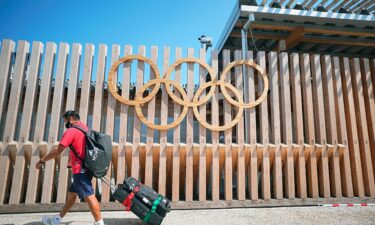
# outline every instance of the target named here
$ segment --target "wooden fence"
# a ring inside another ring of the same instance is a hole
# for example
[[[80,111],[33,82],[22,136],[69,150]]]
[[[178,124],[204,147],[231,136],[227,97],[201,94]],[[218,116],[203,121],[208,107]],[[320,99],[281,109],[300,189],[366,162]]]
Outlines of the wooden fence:
[[[178,126],[167,131],[156,131],[143,125],[135,114],[134,108],[119,103],[109,92],[106,82],[110,65],[125,55],[136,54],[146,56],[159,65],[160,74],[165,73],[168,66],[185,55],[181,48],[172,49],[164,47],[161,54],[157,47],[152,47],[147,54],[145,46],[139,46],[137,52],[128,45],[122,51],[119,45],[113,45],[109,51],[107,45],[99,45],[97,56],[94,45],[86,44],[83,51],[81,44],[74,44],[70,47],[67,43],[57,44],[20,41],[3,40],[1,44],[0,73],[0,211],[9,212],[17,206],[28,212],[29,207],[53,203],[57,205],[65,202],[68,186],[71,182],[71,172],[66,166],[68,159],[68,150],[57,159],[47,162],[43,170],[36,170],[35,165],[39,158],[58,145],[58,141],[63,131],[62,112],[73,109],[80,113],[82,122],[93,128],[114,136],[112,168],[107,176],[117,183],[128,176],[136,177],[173,201],[175,208],[252,206],[257,205],[313,204],[326,201],[374,201],[375,193],[374,175],[375,151],[375,104],[374,100],[375,60],[364,58],[350,58],[325,55],[269,52],[248,52],[248,57],[267,71],[269,90],[267,97],[260,105],[247,111],[248,118],[242,118],[234,128],[223,132],[210,131],[198,123],[190,107],[184,121]],[[146,82],[155,76],[143,62],[126,63],[119,70],[118,82],[119,92],[124,98],[134,98],[134,93]],[[143,111],[148,120],[163,124],[170,123],[180,115],[182,107],[171,99],[163,86],[155,98],[143,106]],[[201,116],[210,124],[221,125],[229,123],[239,109],[225,101],[218,87],[208,103],[199,107]],[[181,85],[191,100],[198,86],[207,82],[207,71],[201,67],[195,67],[191,62],[185,66],[177,67],[172,78]],[[243,93],[242,66],[236,66],[226,78],[243,94],[248,94],[250,101],[254,101],[259,95],[263,87],[262,78],[249,67],[249,93]],[[233,61],[241,58],[242,52],[225,50],[219,54],[216,50],[210,53],[210,64],[218,77],[221,69]],[[96,195],[109,210],[114,204],[108,187],[95,180]],[[197,58],[206,60],[206,51],[189,48],[185,57]]]

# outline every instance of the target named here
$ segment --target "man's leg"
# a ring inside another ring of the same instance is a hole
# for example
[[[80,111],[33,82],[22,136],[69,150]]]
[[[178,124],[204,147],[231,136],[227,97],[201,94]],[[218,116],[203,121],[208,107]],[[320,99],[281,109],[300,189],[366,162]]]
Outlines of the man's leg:
[[[102,220],[100,209],[100,206],[98,201],[95,195],[90,195],[84,199],[86,203],[87,203],[94,218],[96,222]]]
[[[60,216],[62,219],[74,204],[77,196],[77,193],[72,192],[68,192],[68,196],[67,201],[65,204],[63,209],[60,213]]]

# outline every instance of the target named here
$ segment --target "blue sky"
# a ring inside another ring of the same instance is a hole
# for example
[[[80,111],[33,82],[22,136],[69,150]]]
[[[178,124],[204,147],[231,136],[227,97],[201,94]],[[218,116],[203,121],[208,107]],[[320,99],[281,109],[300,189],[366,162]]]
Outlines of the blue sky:
[[[129,44],[134,46],[141,45],[148,47],[155,45],[160,47],[165,46],[185,48],[189,47],[200,48],[197,38],[203,34],[213,37],[215,47],[233,8],[237,0],[195,0],[183,1],[161,0],[108,0],[104,1],[94,0],[0,0],[0,39],[8,38],[15,40],[41,41],[45,43],[46,41],[76,43],[92,43],[96,45],[104,43],[109,46],[114,43],[122,45]],[[328,0],[325,4],[332,2],[332,0]],[[298,0],[295,2],[303,2],[303,0]],[[257,0],[258,4],[262,0]]]
[[[0,0],[0,39],[6,38],[16,40],[40,41],[45,42],[49,41],[75,43],[92,43],[96,45],[103,43],[110,45],[114,43],[122,45],[129,44],[134,46],[141,45],[152,46],[189,47],[199,48],[200,44],[197,38],[202,34],[214,37],[214,43],[218,39],[237,0],[210,0],[200,1],[196,0],[184,1],[160,0],[155,1],[143,0],[110,0],[106,1],[84,0]]]
[[[0,0],[0,39],[11,39],[15,41],[21,40],[46,42],[50,41],[58,43],[62,42],[87,44],[85,43],[94,43],[96,56],[99,43],[107,44],[109,54],[112,44],[119,44],[122,50],[124,45],[129,44],[133,46],[133,53],[136,54],[138,45],[146,45],[146,55],[150,56],[150,47],[154,45],[159,47],[159,57],[161,54],[163,46],[171,46],[171,58],[170,63],[174,62],[174,49],[182,46],[184,58],[187,54],[186,48],[191,47],[195,48],[195,57],[198,57],[198,51],[200,44],[197,38],[203,34],[213,37],[213,46],[216,46],[237,0],[195,0],[183,1],[161,0],[108,0],[104,1],[94,0]],[[108,68],[110,67],[109,60],[107,60]],[[199,81],[196,74],[195,82]],[[132,76],[133,83],[136,76]],[[94,75],[96,69],[94,66]],[[158,61],[162,60],[161,56]]]

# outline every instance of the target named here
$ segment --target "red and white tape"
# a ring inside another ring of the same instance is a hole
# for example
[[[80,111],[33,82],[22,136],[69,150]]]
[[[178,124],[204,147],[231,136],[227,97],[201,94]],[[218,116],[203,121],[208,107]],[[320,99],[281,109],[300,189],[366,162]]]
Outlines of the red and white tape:
[[[375,203],[362,203],[354,204],[348,203],[350,204],[319,204],[319,206],[324,207],[347,207],[362,206],[375,206]]]

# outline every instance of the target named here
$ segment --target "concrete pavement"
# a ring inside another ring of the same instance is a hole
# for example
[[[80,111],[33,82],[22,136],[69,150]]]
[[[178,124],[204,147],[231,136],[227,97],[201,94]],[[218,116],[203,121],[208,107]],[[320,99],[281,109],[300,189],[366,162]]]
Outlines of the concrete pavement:
[[[370,206],[368,207],[342,207],[334,208],[312,207],[294,207],[270,208],[225,209],[195,210],[174,210],[168,214],[162,224],[165,225],[205,225],[228,224],[233,225],[254,224],[258,225],[263,224],[273,224],[277,225],[288,224],[343,224],[375,224],[375,207]],[[12,214],[0,215],[0,224],[5,225],[41,225],[40,219],[44,213],[36,214]],[[122,224],[131,225],[142,225],[143,223],[130,212],[118,211],[120,212],[103,212],[104,220],[107,225],[118,225]],[[62,221],[62,225],[80,225],[93,224],[93,220],[89,212],[74,212],[67,215]]]

